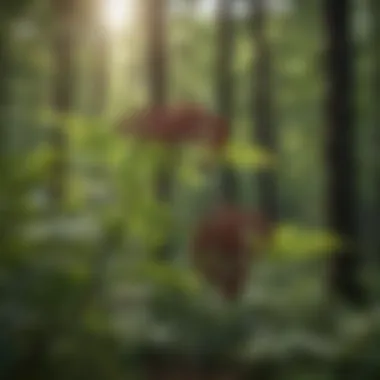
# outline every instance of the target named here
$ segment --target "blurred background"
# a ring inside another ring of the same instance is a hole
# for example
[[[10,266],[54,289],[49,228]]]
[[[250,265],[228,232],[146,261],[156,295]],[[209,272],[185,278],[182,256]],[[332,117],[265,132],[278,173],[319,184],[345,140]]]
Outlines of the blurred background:
[[[377,103],[380,96],[380,1],[371,0],[1,0],[0,13],[0,378],[5,380],[146,379],[293,379],[380,379],[380,323],[378,301],[380,294],[380,108]]]

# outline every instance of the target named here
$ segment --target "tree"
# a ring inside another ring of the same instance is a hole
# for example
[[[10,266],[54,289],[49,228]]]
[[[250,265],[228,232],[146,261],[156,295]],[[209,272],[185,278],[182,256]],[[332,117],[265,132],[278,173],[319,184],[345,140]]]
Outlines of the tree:
[[[149,102],[151,107],[157,107],[164,106],[167,101],[167,77],[166,64],[167,48],[166,44],[167,40],[166,31],[167,22],[166,18],[167,14],[167,0],[147,0],[145,4],[146,5],[145,12],[145,24],[147,28],[147,53],[148,87]],[[173,174],[171,168],[162,168],[157,175],[157,197],[165,201],[170,200],[172,190]],[[167,260],[170,256],[170,241],[165,241],[157,250],[157,258]],[[171,240],[168,236],[167,240]]]
[[[88,24],[90,31],[92,28],[96,35],[96,39],[94,49],[90,52],[94,60],[93,74],[94,82],[93,92],[91,98],[91,108],[94,115],[102,115],[107,103],[107,98],[109,95],[109,86],[110,52],[110,38],[107,30],[103,30],[104,28],[100,23],[99,16],[102,10],[102,0],[97,0],[91,4],[97,12],[88,11],[90,18]]]
[[[234,103],[233,74],[232,67],[234,52],[234,24],[233,9],[234,1],[228,0],[219,0],[217,12],[217,43],[216,82],[216,101],[219,114],[223,116],[231,126],[233,118]],[[227,201],[236,201],[237,195],[237,177],[233,170],[228,165],[223,168],[221,189],[222,197]]]
[[[380,221],[380,201],[379,197],[380,191],[380,172],[378,151],[380,142],[380,109],[378,105],[378,100],[380,97],[380,25],[378,21],[380,16],[380,3],[375,0],[371,0],[370,3],[369,10],[372,16],[371,25],[371,48],[372,61],[370,79],[372,84],[371,89],[371,98],[373,101],[371,105],[371,119],[372,123],[371,130],[371,141],[373,156],[371,171],[374,176],[373,181],[374,185],[373,194],[377,198],[373,200],[375,205],[373,211],[371,223],[373,230],[371,234],[375,240],[374,245],[374,251],[378,255],[380,251],[380,237],[378,233],[378,228]]]
[[[61,0],[55,0],[52,4],[53,19],[55,23],[53,42],[53,63],[54,67],[53,92],[53,106],[57,120],[54,126],[51,143],[54,150],[54,158],[51,169],[51,177],[49,183],[49,191],[53,200],[60,204],[64,197],[67,178],[67,159],[68,141],[67,130],[64,129],[64,122],[72,108],[72,104],[74,92],[73,86],[75,73],[73,59],[75,43],[78,12],[78,2],[74,0],[65,1]]]
[[[145,8],[146,18],[145,20],[147,28],[147,59],[148,81],[148,91],[150,106],[157,107],[165,105],[167,101],[167,79],[166,60],[167,54],[166,39],[166,32],[167,0],[146,0],[146,10]],[[158,187],[158,195],[163,199],[170,197],[171,189],[171,174],[164,171],[159,174]]]
[[[166,26],[167,4],[167,0],[148,0],[146,12],[147,16],[146,21],[146,25],[148,29],[148,50],[147,54],[148,72],[148,81],[150,101],[151,105],[156,106],[164,105],[167,99],[166,80]]]
[[[359,256],[357,219],[358,202],[354,131],[356,114],[355,113],[354,97],[355,84],[353,66],[353,51],[350,20],[352,13],[353,2],[349,0],[336,1],[324,0],[324,7],[327,39],[326,70],[327,99],[326,110],[327,114],[326,127],[327,195],[328,219],[329,228],[340,236],[344,241],[343,247],[337,250],[334,255],[332,265],[332,281],[333,291],[347,301],[356,304],[362,303],[364,297],[363,289],[358,278],[358,271],[361,260]]]
[[[252,108],[251,106],[254,136],[258,144],[265,149],[273,153],[277,152],[276,132],[274,126],[273,114],[274,116],[272,93],[271,89],[272,85],[272,78],[271,55],[267,32],[268,18],[268,3],[264,0],[251,0],[251,23],[255,57],[252,70],[253,74],[253,81]],[[259,205],[264,213],[273,220],[276,220],[278,215],[278,207],[276,175],[273,170],[263,170],[258,173],[257,178]]]
[[[11,50],[9,44],[10,29],[13,21],[23,12],[28,4],[27,0],[16,0],[11,2],[2,2],[0,5],[0,160],[5,152],[6,154],[8,115],[10,100],[11,83],[10,78],[13,65],[11,55]],[[1,166],[0,169],[4,169]]]

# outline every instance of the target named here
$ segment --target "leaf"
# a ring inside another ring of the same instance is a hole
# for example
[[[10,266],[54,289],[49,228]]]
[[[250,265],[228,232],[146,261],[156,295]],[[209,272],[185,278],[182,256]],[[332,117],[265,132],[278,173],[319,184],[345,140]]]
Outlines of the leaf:
[[[293,225],[285,225],[280,227],[279,227],[275,234],[272,250],[274,256],[279,258],[292,259],[306,259],[331,254],[344,243],[341,238],[330,232],[322,230],[304,228]]]
[[[225,158],[227,162],[231,163],[238,168],[245,170],[255,168],[270,168],[274,166],[275,162],[275,157],[269,152],[262,148],[258,147],[254,147],[250,145],[246,144],[231,144],[227,149],[225,153]]]
[[[192,188],[199,188],[203,187],[206,181],[205,177],[198,168],[193,165],[183,165],[178,171],[177,175],[180,182],[186,186],[188,186]]]

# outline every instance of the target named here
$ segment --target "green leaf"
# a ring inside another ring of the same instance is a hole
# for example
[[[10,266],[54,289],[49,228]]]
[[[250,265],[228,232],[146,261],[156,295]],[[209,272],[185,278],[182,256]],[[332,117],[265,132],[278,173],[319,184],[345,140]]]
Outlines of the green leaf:
[[[228,148],[225,154],[225,158],[227,162],[231,163],[238,168],[245,170],[249,169],[266,168],[264,169],[273,167],[275,163],[275,159],[274,155],[264,149],[259,147],[255,147],[247,144],[231,144]]]
[[[332,253],[344,243],[337,235],[327,231],[307,228],[294,225],[284,225],[279,227],[275,234],[272,250],[274,257],[289,259],[307,259],[315,257],[324,256]]]

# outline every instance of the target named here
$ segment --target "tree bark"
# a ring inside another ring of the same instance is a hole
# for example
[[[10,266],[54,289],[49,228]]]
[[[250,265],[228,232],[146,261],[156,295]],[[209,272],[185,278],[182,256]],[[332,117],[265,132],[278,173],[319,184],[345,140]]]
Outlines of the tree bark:
[[[234,33],[233,0],[219,0],[217,12],[217,41],[216,82],[216,100],[218,111],[231,125],[233,120],[234,106],[234,90],[233,85],[234,81],[233,74],[234,40]],[[224,201],[231,202],[236,202],[238,195],[237,176],[233,169],[227,164],[223,169],[221,174],[221,194]]]
[[[168,0],[146,0],[145,16],[147,31],[147,59],[149,102],[151,107],[161,107],[167,105],[167,58],[167,22]],[[175,164],[173,161],[173,166],[169,165],[159,169],[157,176],[157,186],[156,190],[158,199],[164,202],[170,202],[173,190],[173,172]],[[171,259],[171,240],[169,235],[164,243],[157,248],[156,255],[157,259],[165,261]]]
[[[101,27],[94,24],[97,31],[97,40],[94,47],[94,51],[91,52],[94,60],[95,60],[93,69],[94,77],[92,99],[92,114],[95,116],[102,116],[106,109],[107,99],[109,96],[109,87],[110,79],[109,74],[110,64],[110,42],[107,37],[106,31],[102,31]]]
[[[0,145],[0,149],[1,159],[6,152],[7,130],[7,121],[9,113],[10,97],[10,83],[9,79],[10,67],[11,69],[8,47],[8,29],[4,24],[0,28]],[[1,22],[5,22],[0,20]]]
[[[55,27],[53,41],[53,59],[54,69],[53,86],[54,90],[53,99],[53,108],[57,119],[54,126],[53,130],[51,143],[54,150],[54,159],[52,163],[49,185],[49,192],[53,201],[59,207],[65,196],[67,179],[67,164],[68,142],[67,130],[64,129],[65,125],[64,120],[71,110],[74,92],[73,86],[74,82],[74,70],[73,57],[74,53],[76,18],[78,14],[77,1],[73,0],[55,0],[52,4],[53,20],[55,20]]]
[[[150,106],[155,107],[165,106],[167,102],[167,70],[166,66],[167,46],[166,30],[167,18],[167,0],[147,0],[147,6],[145,10],[146,14],[146,24],[148,29],[147,42],[148,82],[149,95]],[[157,189],[159,198],[166,201],[170,198],[173,172],[165,169],[157,175],[159,176]]]
[[[276,133],[273,115],[274,116],[272,86],[272,62],[267,30],[268,20],[268,9],[266,0],[251,0],[251,23],[255,56],[253,63],[253,81],[252,108],[251,106],[253,124],[254,138],[259,145],[271,153],[277,153],[277,148]],[[257,175],[258,196],[259,206],[263,214],[268,216],[273,221],[277,220],[278,216],[278,207],[277,180],[275,170],[261,170]]]
[[[370,2],[369,11],[372,16],[371,23],[371,50],[372,54],[371,77],[371,97],[372,101],[371,108],[371,148],[370,146],[372,160],[371,173],[373,176],[373,186],[374,186],[372,194],[374,194],[372,214],[370,223],[372,230],[370,236],[372,237],[374,245],[373,250],[376,254],[380,263],[380,236],[378,232],[378,227],[380,224],[380,156],[379,152],[380,140],[380,108],[378,102],[380,98],[380,25],[379,21],[380,15],[380,2],[377,0],[371,0]]]
[[[147,14],[148,39],[148,81],[150,101],[151,105],[156,106],[160,106],[165,105],[167,99],[166,72],[166,32],[167,0],[148,0],[146,12]]]
[[[350,19],[352,14],[353,2],[349,0],[324,0],[325,25],[327,36],[326,74],[327,96],[326,111],[327,115],[326,124],[327,198],[328,224],[329,228],[343,238],[346,244],[334,254],[332,264],[332,274],[331,279],[333,292],[344,300],[356,305],[362,303],[364,299],[364,290],[358,278],[359,266],[361,262],[359,255],[357,219],[358,203],[357,180],[355,157],[355,141],[354,132],[356,114],[354,100],[355,83],[353,66],[354,52],[351,33]]]

